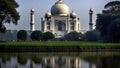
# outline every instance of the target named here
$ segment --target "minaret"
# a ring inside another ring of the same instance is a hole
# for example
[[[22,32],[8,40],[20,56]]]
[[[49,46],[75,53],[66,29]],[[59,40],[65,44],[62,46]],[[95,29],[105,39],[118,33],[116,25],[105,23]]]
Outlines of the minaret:
[[[34,9],[31,9],[30,13],[31,11],[30,16],[31,14],[30,24],[30,30],[33,31],[36,29],[33,27],[35,27],[34,23],[35,25],[35,21],[34,17],[35,19],[34,14]]]
[[[89,13],[89,29],[90,31],[93,30],[93,20],[92,22],[93,17],[92,19],[93,14],[93,10],[94,9],[90,8]]]

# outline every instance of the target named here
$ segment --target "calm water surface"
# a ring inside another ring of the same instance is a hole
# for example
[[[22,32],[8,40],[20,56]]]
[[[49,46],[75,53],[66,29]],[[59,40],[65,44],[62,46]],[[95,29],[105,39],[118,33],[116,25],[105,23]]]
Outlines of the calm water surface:
[[[0,56],[0,68],[120,68],[120,53],[118,52],[91,52],[93,53],[89,52],[85,52],[81,53],[1,53]]]

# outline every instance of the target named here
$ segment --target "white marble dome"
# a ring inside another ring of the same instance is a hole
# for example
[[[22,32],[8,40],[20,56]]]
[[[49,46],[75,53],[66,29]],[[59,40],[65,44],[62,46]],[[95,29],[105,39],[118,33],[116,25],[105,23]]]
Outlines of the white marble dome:
[[[52,16],[58,15],[61,16],[68,16],[69,12],[69,7],[61,0],[58,1],[52,6],[51,11]]]
[[[76,18],[76,14],[73,10],[70,14],[71,19],[72,18]]]
[[[50,18],[51,17],[51,13],[49,11],[45,14],[45,18]]]
[[[36,11],[32,8],[31,11],[32,12]]]

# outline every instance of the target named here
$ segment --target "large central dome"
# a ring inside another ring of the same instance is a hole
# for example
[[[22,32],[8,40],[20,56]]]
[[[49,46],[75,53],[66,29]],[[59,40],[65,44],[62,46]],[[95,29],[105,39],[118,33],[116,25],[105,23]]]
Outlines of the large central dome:
[[[68,16],[69,12],[69,9],[67,5],[61,0],[60,0],[54,4],[51,9],[51,13],[54,17],[56,15],[63,16]]]

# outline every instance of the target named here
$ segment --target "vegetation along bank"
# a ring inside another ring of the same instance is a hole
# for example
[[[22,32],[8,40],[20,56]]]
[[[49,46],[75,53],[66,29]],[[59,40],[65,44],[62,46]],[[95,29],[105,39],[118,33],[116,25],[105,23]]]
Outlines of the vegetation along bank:
[[[4,42],[0,44],[0,52],[96,52],[107,51],[111,52],[109,51],[118,52],[120,51],[120,43],[105,43],[89,42],[52,42],[54,41],[50,42],[49,41],[45,42]]]

